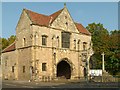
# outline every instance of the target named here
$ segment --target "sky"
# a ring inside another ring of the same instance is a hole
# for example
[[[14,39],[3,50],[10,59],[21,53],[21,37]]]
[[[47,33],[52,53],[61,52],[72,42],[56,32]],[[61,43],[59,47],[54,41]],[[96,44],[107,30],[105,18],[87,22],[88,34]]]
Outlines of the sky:
[[[105,28],[109,31],[117,29],[118,31],[118,3],[116,2],[67,2],[66,5],[74,21],[80,23],[85,27],[89,24],[95,22],[95,23],[99,23],[103,24]],[[11,35],[15,35],[15,29],[21,14],[24,7],[25,8],[31,10],[35,12],[47,15],[49,15],[63,8],[64,7],[64,3],[60,2],[2,2],[2,37],[7,38],[11,36]]]

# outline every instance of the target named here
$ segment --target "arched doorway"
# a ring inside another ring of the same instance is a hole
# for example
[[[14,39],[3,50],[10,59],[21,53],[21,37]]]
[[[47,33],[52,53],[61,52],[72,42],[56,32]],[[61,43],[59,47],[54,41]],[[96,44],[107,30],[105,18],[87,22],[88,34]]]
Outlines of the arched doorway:
[[[63,60],[57,64],[57,77],[65,77],[66,79],[70,79],[71,77],[71,69],[70,65],[65,61]]]

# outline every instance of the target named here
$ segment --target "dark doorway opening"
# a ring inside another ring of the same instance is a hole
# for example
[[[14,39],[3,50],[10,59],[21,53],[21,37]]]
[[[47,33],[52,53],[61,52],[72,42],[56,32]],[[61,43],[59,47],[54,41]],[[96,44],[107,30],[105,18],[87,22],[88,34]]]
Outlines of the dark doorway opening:
[[[86,79],[87,75],[87,71],[85,67],[84,68],[84,76]]]
[[[57,77],[65,77],[66,79],[70,79],[71,77],[71,68],[69,64],[65,61],[62,61],[58,63],[57,68]]]

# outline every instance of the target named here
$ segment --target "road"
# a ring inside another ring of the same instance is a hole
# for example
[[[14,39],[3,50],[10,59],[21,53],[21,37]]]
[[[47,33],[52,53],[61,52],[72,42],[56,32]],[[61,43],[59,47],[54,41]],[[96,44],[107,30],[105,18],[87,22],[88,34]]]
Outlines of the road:
[[[94,82],[89,83],[91,82],[87,83],[88,82],[35,82],[21,81],[3,81],[2,84],[2,88],[118,88],[119,86],[118,85],[120,84],[116,83],[100,83],[96,82],[98,83]]]

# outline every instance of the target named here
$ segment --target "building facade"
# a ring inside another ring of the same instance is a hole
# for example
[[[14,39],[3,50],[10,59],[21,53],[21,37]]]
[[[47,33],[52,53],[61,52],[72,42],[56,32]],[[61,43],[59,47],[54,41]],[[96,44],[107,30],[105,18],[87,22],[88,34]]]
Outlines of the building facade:
[[[14,80],[37,80],[41,81],[48,80],[56,80],[62,77],[62,78],[71,79],[77,79],[84,78],[86,74],[86,69],[88,72],[89,68],[89,59],[92,54],[92,48],[91,35],[81,24],[77,23],[74,22],[66,6],[64,6],[64,8],[50,15],[45,15],[39,14],[30,10],[24,9],[23,10],[17,25],[16,30],[16,38],[15,42],[3,50],[2,55],[2,64],[3,70],[2,75],[3,79]]]

